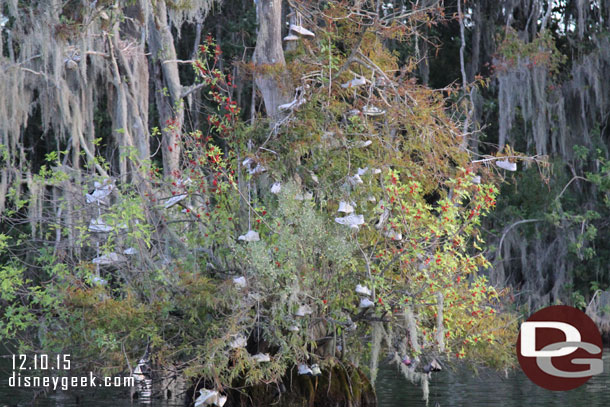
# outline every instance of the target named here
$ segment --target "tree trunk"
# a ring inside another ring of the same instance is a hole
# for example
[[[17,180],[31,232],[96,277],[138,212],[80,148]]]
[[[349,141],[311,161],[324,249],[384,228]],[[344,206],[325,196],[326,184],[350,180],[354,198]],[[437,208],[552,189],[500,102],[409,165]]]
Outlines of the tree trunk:
[[[282,115],[277,107],[290,100],[291,88],[289,75],[285,68],[285,62],[282,44],[281,30],[282,12],[282,0],[257,0],[257,12],[259,24],[256,47],[253,56],[253,61],[256,67],[254,77],[256,85],[262,94],[267,114],[272,120],[276,120]]]
[[[164,175],[167,176],[178,173],[179,169],[180,146],[177,142],[177,137],[182,127],[184,119],[184,112],[182,100],[182,88],[179,76],[174,40],[168,21],[165,1],[159,0],[149,19],[149,46],[152,56],[151,61],[156,102],[159,115],[159,125],[162,135],[162,142]],[[173,124],[168,128],[169,123]]]
[[[125,10],[125,14],[131,18],[119,29],[118,22],[114,27],[112,37],[109,37],[111,54],[112,89],[108,91],[109,103],[113,106],[110,110],[116,142],[123,154],[125,149],[136,148],[138,160],[146,160],[150,158],[150,137],[148,127],[149,85],[149,71],[147,58],[145,54],[145,45],[142,34],[145,29],[138,21],[138,17],[142,11],[138,8],[132,7]],[[119,161],[120,175],[126,180],[127,171],[136,169],[130,167],[127,157],[120,156]]]

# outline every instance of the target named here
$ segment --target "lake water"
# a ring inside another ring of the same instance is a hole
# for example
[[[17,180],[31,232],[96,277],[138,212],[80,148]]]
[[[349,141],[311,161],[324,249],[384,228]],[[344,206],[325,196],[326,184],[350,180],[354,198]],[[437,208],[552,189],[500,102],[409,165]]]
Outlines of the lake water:
[[[481,370],[475,375],[467,369],[433,373],[430,383],[429,406],[454,407],[477,407],[568,406],[578,406],[595,407],[610,406],[610,349],[604,349],[604,373],[591,378],[585,385],[567,392],[555,392],[543,389],[532,383],[519,369],[509,372],[508,377],[495,371]],[[386,367],[379,371],[376,388],[380,407],[412,407],[427,406],[422,399],[421,388],[414,386],[400,377],[396,368]]]
[[[467,369],[440,372],[433,374],[430,383],[430,400],[428,406],[482,407],[495,406],[509,407],[534,406],[578,406],[595,407],[610,406],[610,350],[606,349],[604,359],[604,373],[594,377],[580,388],[567,392],[553,392],[542,389],[530,382],[520,370],[511,371],[508,376],[482,369],[477,376]],[[51,394],[47,397],[42,396],[32,405],[40,407],[125,407],[129,406],[174,407],[181,405],[162,402],[155,402],[147,405],[130,402],[118,389],[84,393],[73,391]],[[424,407],[421,389],[405,380],[393,366],[382,366],[378,374],[377,393],[380,407]],[[29,406],[33,396],[33,390],[8,388],[8,378],[12,372],[6,359],[0,362],[0,407]],[[82,396],[79,404],[76,399],[76,394]]]

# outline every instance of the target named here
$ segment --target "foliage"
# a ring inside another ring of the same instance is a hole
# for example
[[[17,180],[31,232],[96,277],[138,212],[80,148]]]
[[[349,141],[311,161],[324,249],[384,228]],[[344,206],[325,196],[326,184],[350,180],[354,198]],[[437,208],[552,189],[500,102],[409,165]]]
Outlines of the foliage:
[[[430,23],[438,10],[413,10],[403,18],[354,13],[344,3],[332,1],[322,10],[309,10],[325,24],[316,28],[316,40],[303,40],[287,56],[287,70],[308,101],[273,123],[258,116],[254,122],[244,122],[242,109],[235,97],[236,80],[222,64],[223,52],[210,35],[203,41],[193,67],[205,96],[206,122],[201,129],[186,133],[179,120],[167,120],[162,133],[176,142],[162,145],[164,154],[181,151],[179,170],[162,176],[160,168],[122,147],[121,151],[131,173],[117,173],[112,164],[97,156],[95,171],[106,170],[117,178],[64,172],[59,153],[50,154],[30,184],[65,191],[60,200],[20,200],[17,189],[11,200],[13,222],[27,204],[47,214],[39,230],[40,242],[31,269],[12,261],[1,267],[3,312],[0,316],[0,338],[17,342],[22,350],[47,349],[73,354],[77,368],[93,368],[114,374],[123,371],[150,347],[157,366],[177,365],[188,377],[200,377],[220,388],[242,383],[278,382],[297,363],[315,361],[328,368],[342,358],[355,362],[377,359],[382,340],[391,356],[411,356],[419,363],[433,357],[449,362],[459,359],[502,367],[511,364],[515,330],[512,315],[504,309],[504,290],[496,290],[480,272],[490,266],[485,254],[480,220],[494,208],[498,191],[492,173],[472,164],[457,123],[450,116],[457,87],[436,91],[413,81],[414,63],[403,67],[384,43],[408,39],[418,25]],[[348,203],[365,222],[350,229],[337,206]],[[0,239],[6,250],[20,251],[28,237],[22,232]],[[354,290],[358,283],[371,288],[374,307],[362,308]],[[108,197],[93,202],[85,192],[111,188]],[[258,364],[250,355],[269,351],[272,362]],[[240,336],[249,339],[246,348],[231,349],[231,342]],[[366,86],[340,86],[357,77],[365,78]],[[272,184],[282,184],[279,194],[270,192]],[[298,315],[300,307],[310,308],[311,315]],[[69,221],[56,214],[69,212]],[[235,284],[243,276],[247,285]]]
[[[534,67],[542,67],[552,74],[558,74],[561,65],[566,63],[566,58],[557,48],[554,37],[550,31],[545,31],[538,34],[536,38],[531,41],[527,42],[522,41],[514,30],[508,30],[505,34],[497,49],[497,55],[499,60],[494,67],[496,70],[504,70],[512,68],[522,64],[526,65],[530,69]]]

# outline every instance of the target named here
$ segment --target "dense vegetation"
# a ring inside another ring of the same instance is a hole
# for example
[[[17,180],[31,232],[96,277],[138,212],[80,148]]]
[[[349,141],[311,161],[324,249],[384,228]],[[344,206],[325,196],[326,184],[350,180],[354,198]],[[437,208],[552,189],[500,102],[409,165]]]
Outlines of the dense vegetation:
[[[344,363],[364,367],[373,382],[380,358],[387,354],[410,380],[428,385],[421,368],[432,360],[510,367],[519,313],[555,302],[586,308],[605,329],[609,326],[606,222],[609,192],[606,108],[610,89],[603,76],[610,64],[608,37],[610,3],[574,1],[341,1],[269,0],[224,2],[100,1],[91,6],[76,1],[24,2],[1,1],[0,127],[2,162],[0,185],[0,338],[25,352],[71,353],[77,368],[108,374],[129,374],[143,354],[151,355],[158,377],[177,373],[223,391],[244,385],[278,383],[299,363],[318,363],[326,372]],[[270,362],[257,362],[255,354],[270,354]]]

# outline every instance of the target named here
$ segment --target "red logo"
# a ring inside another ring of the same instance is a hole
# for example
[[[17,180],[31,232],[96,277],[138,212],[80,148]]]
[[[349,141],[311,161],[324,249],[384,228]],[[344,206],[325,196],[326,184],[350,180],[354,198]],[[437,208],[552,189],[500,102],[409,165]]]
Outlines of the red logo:
[[[596,325],[586,314],[575,308],[567,306],[552,306],[540,310],[533,314],[526,322],[522,323],[517,342],[517,354],[520,365],[526,375],[536,384],[548,390],[564,391],[576,388],[587,382],[594,375],[602,373],[603,369],[602,354],[602,338]]]

